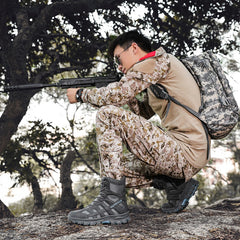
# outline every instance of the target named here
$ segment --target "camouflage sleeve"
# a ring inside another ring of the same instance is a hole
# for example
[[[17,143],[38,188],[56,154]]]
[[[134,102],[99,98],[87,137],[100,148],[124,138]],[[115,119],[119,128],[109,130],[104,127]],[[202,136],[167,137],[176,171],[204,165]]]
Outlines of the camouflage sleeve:
[[[82,94],[82,98],[83,102],[87,102],[95,106],[113,105],[118,106],[122,106],[128,103],[128,101],[147,88],[152,84],[156,83],[162,78],[163,78],[167,75],[169,67],[169,60],[167,54],[162,54],[156,61],[156,65],[152,73],[145,73],[131,69],[128,72],[119,82],[110,83],[108,86],[99,88],[88,89],[84,89]]]
[[[119,82],[110,83],[108,86],[99,88],[89,89],[84,89],[82,96],[83,102],[87,102],[95,106],[113,105],[117,106],[121,106],[127,103],[130,99],[150,86],[150,83],[146,82],[140,78],[134,73],[136,72],[130,72],[132,73],[128,74],[122,78]]]

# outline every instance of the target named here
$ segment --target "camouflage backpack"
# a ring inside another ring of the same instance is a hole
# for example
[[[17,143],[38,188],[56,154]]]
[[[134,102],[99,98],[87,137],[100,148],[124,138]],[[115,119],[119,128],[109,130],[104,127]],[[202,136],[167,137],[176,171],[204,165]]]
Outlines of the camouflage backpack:
[[[239,112],[238,106],[234,97],[228,81],[218,60],[214,54],[210,50],[198,56],[193,56],[183,59],[182,62],[192,74],[200,89],[201,97],[201,106],[198,112],[193,110],[187,106],[182,104],[176,99],[169,95],[168,94],[166,89],[160,84],[153,84],[150,88],[156,97],[169,100],[169,105],[171,101],[183,107],[188,111],[199,119],[200,119],[203,124],[205,131],[209,134],[212,139],[220,139],[228,135],[233,128],[237,124],[239,116]],[[169,109],[169,106],[166,108]]]

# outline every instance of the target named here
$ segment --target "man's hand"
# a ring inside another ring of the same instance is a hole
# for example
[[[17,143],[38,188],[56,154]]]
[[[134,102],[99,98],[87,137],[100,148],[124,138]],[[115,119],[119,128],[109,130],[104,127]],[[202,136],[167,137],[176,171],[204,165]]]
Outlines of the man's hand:
[[[79,88],[78,89],[76,88],[70,88],[68,89],[67,90],[67,96],[70,103],[77,103],[76,94]]]

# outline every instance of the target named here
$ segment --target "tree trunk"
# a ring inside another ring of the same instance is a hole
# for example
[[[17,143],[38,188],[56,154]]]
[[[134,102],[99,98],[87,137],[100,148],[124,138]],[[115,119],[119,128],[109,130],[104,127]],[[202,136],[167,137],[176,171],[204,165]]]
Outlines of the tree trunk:
[[[71,165],[75,158],[75,154],[73,151],[69,151],[63,161],[60,170],[60,182],[62,185],[62,192],[60,200],[57,207],[59,209],[73,209],[76,207],[77,203],[77,202],[74,195],[73,196],[72,185],[72,181],[70,176],[71,172]]]
[[[0,119],[0,154],[4,152],[12,136],[16,131],[21,120],[26,113],[29,102],[32,96],[32,94],[27,93],[29,94],[18,94],[20,95],[14,97],[12,96],[9,98],[7,106]],[[0,201],[0,218],[5,217],[11,217],[12,214],[5,204],[3,204],[1,200]]]
[[[41,191],[38,181],[39,180],[35,177],[37,176],[32,175],[31,180],[31,184],[33,192],[34,200],[34,206],[33,211],[36,212],[42,211],[43,207],[43,200]]]
[[[14,218],[14,216],[5,204],[0,200],[0,219],[5,218]]]
[[[24,93],[18,92],[17,95],[15,94],[9,98],[7,105],[0,119],[0,140],[1,138],[0,145],[0,155],[4,151],[8,144],[12,136],[16,131],[20,122],[25,114],[26,114],[30,99],[35,94],[33,93],[27,92],[29,93]]]

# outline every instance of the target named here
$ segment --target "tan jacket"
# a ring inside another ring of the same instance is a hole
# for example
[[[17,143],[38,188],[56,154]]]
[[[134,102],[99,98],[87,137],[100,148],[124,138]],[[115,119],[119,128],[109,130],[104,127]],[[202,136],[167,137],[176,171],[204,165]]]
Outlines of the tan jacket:
[[[153,111],[160,116],[162,127],[166,129],[169,135],[170,135],[178,141],[187,160],[196,168],[201,168],[205,166],[207,162],[207,142],[205,133],[201,123],[199,120],[180,106],[172,102],[167,116],[166,115],[167,100],[157,99],[148,87],[148,91],[149,104]],[[199,88],[192,76],[182,63],[177,58],[172,55],[168,54],[169,58],[170,64],[167,76],[164,78],[159,79],[158,83],[160,83],[167,89],[168,93],[183,104],[188,106],[197,112],[201,104]],[[151,73],[154,69],[156,58],[150,58],[133,66],[133,70],[147,73]]]

